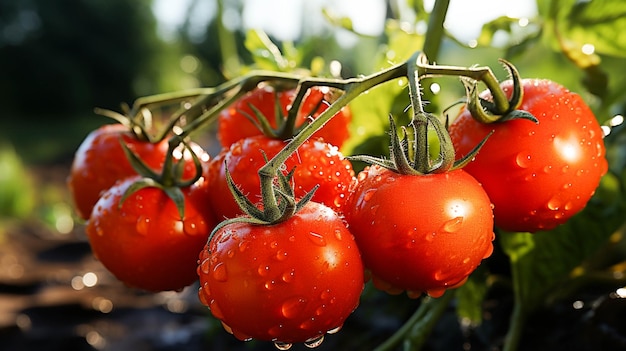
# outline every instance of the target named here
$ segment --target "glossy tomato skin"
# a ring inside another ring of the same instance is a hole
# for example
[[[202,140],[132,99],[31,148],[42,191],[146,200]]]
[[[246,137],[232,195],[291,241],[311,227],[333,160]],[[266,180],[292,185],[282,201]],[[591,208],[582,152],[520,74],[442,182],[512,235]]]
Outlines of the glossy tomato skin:
[[[282,117],[286,116],[296,95],[296,89],[277,91],[272,86],[261,86],[245,95],[231,106],[220,113],[218,125],[218,139],[223,147],[227,147],[239,140],[248,137],[263,134],[245,116],[250,116],[256,119],[256,115],[250,105],[258,109],[268,120],[273,128],[277,127],[275,103],[277,97],[281,108]],[[314,138],[322,138],[327,142],[340,148],[349,137],[349,127],[352,117],[350,109],[347,105],[339,112],[322,128],[314,134]],[[301,108],[296,121],[296,127],[303,125],[308,119],[311,114],[314,119],[328,108],[332,99],[330,89],[322,87],[312,87],[303,100]]]
[[[118,180],[136,173],[126,158],[120,143],[120,137],[131,150],[143,159],[149,166],[158,167],[167,151],[168,146],[166,142],[155,144],[139,140],[130,133],[126,127],[120,124],[106,124],[91,132],[83,141],[77,150],[74,157],[67,183],[72,196],[76,212],[83,219],[88,219],[93,207],[98,200],[101,193],[109,188]]]
[[[468,276],[493,250],[493,217],[490,200],[478,182],[463,170],[457,170],[447,173],[418,176],[402,175],[376,165],[367,167],[359,173],[358,182],[346,208],[346,219],[362,254],[365,267],[370,271],[376,287],[393,294],[405,291],[413,297],[425,292],[434,297],[440,296],[446,289],[455,287],[465,282]]]
[[[88,219],[93,207],[98,200],[102,192],[113,186],[116,181],[137,174],[126,157],[120,143],[120,139],[124,141],[127,147],[141,159],[144,163],[157,172],[161,172],[168,150],[168,144],[167,139],[157,143],[152,143],[138,139],[121,124],[106,124],[91,132],[82,142],[75,154],[67,181],[68,188],[72,197],[75,209],[80,218]],[[184,178],[192,178],[195,174],[195,168],[191,157],[187,152],[183,175]],[[205,158],[209,157],[196,143],[190,143],[200,158]]]
[[[198,270],[200,282],[199,298],[223,324],[226,329],[242,340],[254,339],[287,343],[304,342],[321,336],[342,326],[345,320],[357,306],[364,284],[361,258],[353,237],[340,217],[328,207],[314,202],[310,202],[294,216],[281,223],[267,226],[238,223],[231,223],[217,231],[200,255]]]
[[[269,160],[286,146],[286,141],[269,138],[263,135],[258,135],[240,140],[228,148],[223,149],[221,153],[210,161],[208,174],[210,186],[214,195],[211,199],[215,214],[220,218],[233,218],[243,213],[234,200],[226,181],[226,164],[235,183],[252,202],[261,202],[260,182],[257,170],[266,164],[263,152]],[[293,182],[295,186],[295,194],[298,199],[303,196],[318,184],[320,185],[313,197],[314,201],[322,203],[330,207],[335,211],[341,213],[348,196],[350,187],[355,180],[355,175],[351,163],[340,153],[336,147],[319,139],[315,140],[308,139],[285,163],[284,174],[295,167]]]
[[[524,98],[520,109],[528,111],[539,120],[538,124],[524,119],[486,125],[476,122],[467,110],[463,110],[448,129],[458,155],[465,155],[493,129],[494,134],[489,138],[473,161],[463,168],[482,183],[493,203],[496,226],[504,230],[533,232],[551,229],[565,222],[584,207],[593,194],[608,167],[605,155],[602,130],[592,112],[580,96],[549,80],[523,79]],[[503,90],[510,95],[512,88],[511,80],[502,83]],[[483,98],[490,98],[489,93],[483,92]]]
[[[196,281],[197,254],[204,246],[215,223],[208,207],[199,207],[189,199],[197,189],[187,188],[183,189],[185,196],[185,216],[182,220],[174,203],[163,190],[153,187],[142,188],[131,195],[119,206],[121,197],[131,184],[138,180],[140,176],[133,176],[119,182],[104,193],[95,206],[86,227],[86,232],[94,255],[111,273],[128,286],[148,291],[180,290]]]

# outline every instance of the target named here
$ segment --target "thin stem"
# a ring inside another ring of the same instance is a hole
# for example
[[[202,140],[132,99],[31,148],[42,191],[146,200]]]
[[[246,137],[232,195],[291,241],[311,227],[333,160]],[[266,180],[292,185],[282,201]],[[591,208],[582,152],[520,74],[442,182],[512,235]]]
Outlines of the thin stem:
[[[366,77],[354,78],[342,80],[328,80],[312,78],[302,79],[299,85],[301,87],[298,96],[303,96],[307,89],[311,86],[320,85],[339,88],[346,92],[340,97],[315,119],[301,130],[287,145],[258,171],[262,189],[266,189],[266,192],[262,194],[267,213],[278,212],[278,208],[268,208],[268,205],[274,205],[267,201],[276,202],[266,197],[274,198],[272,185],[271,184],[280,167],[308,138],[325,124],[338,112],[351,101],[364,92],[378,85],[407,75],[407,64],[403,63],[389,68]]]
[[[457,76],[467,77],[484,83],[490,91],[493,97],[494,103],[499,113],[500,112],[509,111],[509,101],[505,93],[501,88],[498,80],[489,67],[464,67],[441,65],[430,64],[427,57],[425,55],[421,55],[417,61],[417,66],[420,78],[442,76]]]
[[[454,290],[448,290],[444,295],[438,298],[430,298],[427,300],[423,300],[419,307],[410,318],[406,321],[404,325],[400,328],[390,337],[384,342],[374,349],[374,351],[388,351],[393,349],[403,341],[408,338],[412,338],[412,345],[421,345],[443,313],[454,295]]]
[[[508,330],[504,342],[503,351],[517,351],[523,332],[524,327],[526,320],[526,315],[520,303],[519,299],[516,299]]]
[[[426,33],[423,49],[423,51],[430,60],[436,61],[444,33],[444,26],[443,26],[449,5],[449,0],[436,0],[434,4],[433,9],[429,17],[428,29]]]
[[[410,123],[414,129],[414,140],[415,144],[414,161],[414,169],[424,174],[428,172],[430,168],[430,161],[428,149],[428,121],[426,117],[421,96],[420,78],[418,70],[416,66],[420,53],[416,53],[410,57],[408,63],[409,67],[408,71],[409,85],[409,91],[410,99],[413,110],[413,115]]]

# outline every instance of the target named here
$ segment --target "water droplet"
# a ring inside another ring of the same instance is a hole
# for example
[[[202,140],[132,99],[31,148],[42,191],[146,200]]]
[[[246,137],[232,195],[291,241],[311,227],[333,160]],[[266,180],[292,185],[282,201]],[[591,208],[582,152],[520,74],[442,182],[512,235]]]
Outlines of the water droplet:
[[[545,166],[543,170],[545,172],[543,173],[548,173],[552,170],[552,166],[550,165],[546,165],[548,166]]]
[[[235,253],[232,249],[229,249],[227,252],[227,257],[229,258],[233,258]]]
[[[461,215],[445,222],[442,227],[442,231],[449,233],[453,233],[459,230],[462,226],[462,224],[464,219]]]
[[[337,333],[342,329],[342,325],[339,326],[334,328],[327,331],[328,334],[333,334]]]
[[[326,242],[323,236],[320,234],[312,232],[309,232],[309,236],[308,237],[315,245],[320,246],[326,246]]]
[[[217,281],[224,282],[228,279],[226,267],[224,263],[220,261],[213,269],[213,278]]]
[[[553,198],[549,200],[547,204],[547,208],[551,210],[559,210],[562,204],[560,200],[556,197],[553,197]]]
[[[260,265],[257,270],[258,274],[262,277],[266,277],[269,273],[270,267],[267,265]]]
[[[150,218],[145,216],[141,216],[137,219],[136,226],[136,232],[141,235],[148,235],[150,230]]]
[[[193,236],[197,235],[201,232],[200,227],[195,221],[191,220],[184,220],[183,223],[183,232],[188,235]]]
[[[284,327],[282,324],[279,324],[272,327],[268,330],[268,334],[274,338],[276,338],[281,334]]]
[[[298,314],[300,314],[306,306],[306,300],[302,297],[292,297],[284,302],[281,308],[281,312],[284,317],[290,319],[297,317]]]
[[[434,232],[426,234],[425,239],[425,240],[429,242],[434,240],[436,236],[436,234],[437,233]]]
[[[282,281],[287,283],[292,282],[295,276],[295,269],[290,269],[292,270],[283,273],[281,277]]]
[[[238,245],[240,253],[241,252],[244,252],[249,246],[251,244],[247,241],[241,241]]]
[[[274,280],[270,280],[265,282],[264,287],[267,290],[273,290],[275,288],[276,282]]]
[[[573,208],[573,204],[572,202],[568,202],[564,205],[564,209],[568,211],[572,209]]]
[[[335,234],[335,238],[340,241],[343,239],[342,235],[342,231],[339,229],[335,229],[334,234]]]
[[[369,201],[374,195],[376,191],[375,189],[369,189],[364,193],[363,198],[364,201]]]
[[[522,168],[528,168],[530,165],[531,156],[527,153],[523,152],[519,152],[516,157],[516,161],[515,161],[518,166]]]
[[[207,259],[203,261],[200,266],[200,269],[202,273],[207,274],[210,272],[210,260]]]
[[[289,350],[292,346],[292,344],[290,343],[283,342],[279,341],[275,341],[273,345],[277,348],[276,349],[283,351]]]
[[[278,261],[285,261],[287,258],[288,253],[284,250],[279,250],[276,252],[276,256],[275,256]]]
[[[314,348],[318,347],[323,343],[324,339],[324,335],[320,335],[309,339],[304,342],[304,345],[309,348]]]

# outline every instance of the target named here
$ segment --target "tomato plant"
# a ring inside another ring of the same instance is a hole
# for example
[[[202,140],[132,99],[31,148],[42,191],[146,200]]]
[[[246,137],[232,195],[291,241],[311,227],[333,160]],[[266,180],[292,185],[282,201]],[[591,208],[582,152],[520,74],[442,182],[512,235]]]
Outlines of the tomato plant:
[[[285,130],[285,119],[296,96],[296,89],[278,90],[270,85],[265,85],[258,88],[241,97],[235,104],[224,110],[220,114],[218,122],[218,138],[222,146],[228,147],[237,141],[251,136],[263,134],[263,129],[256,125],[259,121],[257,114],[261,114],[273,129],[270,134],[274,133],[281,138],[291,137],[294,128],[302,127],[325,111],[334,99],[331,88],[315,86],[308,90],[299,108],[294,126]],[[351,113],[349,107],[345,105],[326,126],[315,133],[314,138],[322,138],[327,142],[340,148],[349,137],[348,127],[351,120]]]
[[[493,130],[493,133],[472,161],[464,169],[482,183],[494,205],[495,224],[502,229],[512,231],[528,231],[549,230],[564,222],[584,208],[598,186],[601,178],[607,171],[603,133],[592,111],[578,94],[573,93],[553,81],[526,78],[522,81],[523,99],[519,108],[535,116],[539,123],[523,119],[483,124],[472,118],[470,111],[465,108],[450,126],[449,132],[459,155],[465,155]],[[512,80],[502,82],[502,88],[510,97],[512,89]],[[483,99],[491,99],[491,94],[487,91],[482,94]]]
[[[357,246],[342,220],[332,209],[314,202],[308,202],[300,211],[285,221],[271,225],[257,225],[241,222],[228,224],[219,228],[201,253],[198,270],[201,286],[199,292],[200,301],[209,307],[213,316],[222,321],[224,328],[243,341],[252,338],[273,341],[280,347],[299,342],[306,342],[313,346],[320,342],[325,333],[337,331],[351,312],[357,307],[363,287],[363,268]]]
[[[233,198],[227,184],[225,171],[227,166],[236,185],[254,202],[260,202],[260,181],[257,172],[266,162],[266,158],[271,158],[280,152],[285,146],[286,142],[260,135],[238,140],[228,148],[224,148],[219,155],[212,159],[209,164],[208,181],[214,195],[210,197],[213,208],[218,218],[232,218],[243,213]],[[330,207],[337,212],[341,212],[347,198],[351,184],[354,180],[354,172],[351,163],[338,151],[336,147],[319,139],[306,141],[296,152],[287,159],[282,170],[284,174],[293,169],[293,181],[296,197],[302,197],[319,183],[319,187],[315,193],[313,199]]]
[[[90,133],[83,141],[75,153],[67,181],[68,187],[74,203],[74,208],[81,219],[88,219],[95,204],[103,192],[112,186],[118,181],[137,173],[127,158],[122,147],[121,142],[149,167],[155,170],[162,170],[168,151],[168,139],[157,142],[152,142],[140,139],[125,126],[119,123],[103,125]],[[190,178],[194,176],[195,168],[191,156],[182,152],[173,156],[177,159],[185,159],[183,177]],[[192,143],[191,148],[198,153],[200,158],[208,158],[201,147]]]
[[[215,225],[214,218],[208,206],[202,206],[206,183],[202,182],[183,189],[184,199],[184,215],[182,219],[175,203],[161,187],[143,187],[133,192],[123,199],[130,187],[140,180],[141,176],[131,176],[117,183],[105,192],[96,204],[87,225],[86,230],[90,245],[95,256],[111,273],[130,287],[151,291],[180,290],[196,281],[197,254],[205,244],[211,230]]]

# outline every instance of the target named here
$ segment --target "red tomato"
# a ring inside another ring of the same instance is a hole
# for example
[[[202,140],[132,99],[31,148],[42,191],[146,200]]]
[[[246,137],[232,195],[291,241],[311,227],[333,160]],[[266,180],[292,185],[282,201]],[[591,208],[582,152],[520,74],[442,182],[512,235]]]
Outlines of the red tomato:
[[[564,222],[585,207],[608,168],[603,140],[603,133],[593,113],[580,96],[549,80],[526,79],[522,81],[524,96],[520,109],[528,111],[538,119],[539,125],[527,120],[516,120],[486,125],[475,121],[467,110],[463,110],[450,126],[449,131],[458,156],[465,155],[491,131],[495,131],[472,161],[464,169],[482,183],[494,206],[495,225],[503,230],[532,232],[551,229]],[[506,81],[501,86],[509,96],[512,90],[512,81]],[[483,92],[481,97],[489,99],[491,94]]]
[[[331,208],[310,201],[293,217],[274,225],[256,225],[240,222],[228,224],[217,231],[200,255],[198,271],[200,282],[199,298],[223,324],[225,329],[241,340],[255,339],[273,341],[280,345],[300,342],[317,343],[326,333],[338,330],[352,311],[357,307],[364,284],[362,261],[353,237],[340,217]]]
[[[189,201],[207,183],[198,183],[191,187],[182,189],[185,196],[185,216],[181,219],[175,204],[162,189],[151,187],[142,188],[128,196],[120,207],[119,203],[122,196],[131,185],[141,177],[134,176],[117,183],[103,194],[95,206],[86,228],[87,235],[94,255],[115,276],[129,286],[149,291],[180,290],[196,281],[197,255],[206,243],[209,234],[215,225],[214,218],[208,206],[198,206],[199,201]]]
[[[101,194],[119,180],[137,174],[127,159],[121,146],[120,139],[122,139],[131,151],[137,155],[143,162],[156,171],[161,171],[168,149],[167,140],[156,143],[139,140],[121,124],[107,124],[93,131],[87,136],[76,151],[67,182],[77,214],[83,219],[88,219],[93,207],[98,200]],[[192,158],[188,155],[183,177],[190,178],[195,175],[195,169]],[[194,150],[202,150],[199,146],[193,144]],[[198,157],[205,158],[209,156],[204,153]]]
[[[285,118],[296,95],[296,89],[276,92],[272,86],[262,86],[245,95],[230,107],[222,111],[219,117],[218,128],[218,137],[222,146],[228,147],[240,139],[261,134],[262,132],[248,120],[246,116],[256,119],[256,115],[251,105],[257,109],[266,117],[273,128],[277,128],[277,122],[275,105],[277,98],[282,108],[280,112]],[[296,127],[302,126],[310,116],[316,118],[327,109],[333,99],[329,88],[321,87],[312,87],[307,93],[302,103],[296,122]],[[313,138],[322,138],[327,142],[340,148],[349,137],[349,124],[352,118],[350,109],[346,106],[339,112],[322,128],[314,134]]]
[[[266,164],[263,152],[269,160],[286,146],[285,141],[268,138],[263,135],[259,135],[240,140],[228,148],[223,149],[221,153],[210,162],[208,180],[214,196],[211,196],[211,203],[218,218],[233,218],[243,213],[234,200],[226,181],[225,168],[226,163],[235,183],[251,201],[257,202],[261,201],[260,188],[260,182],[257,170]],[[343,157],[336,147],[319,140],[307,140],[285,163],[285,174],[295,166],[295,171],[293,178],[296,198],[302,197],[316,185],[320,185],[313,197],[314,201],[322,203],[340,213],[348,195],[350,186],[355,180],[354,173],[351,163]]]
[[[376,287],[394,294],[406,290],[410,297],[417,297],[422,291],[437,298],[446,290],[463,284],[469,275],[493,250],[493,218],[490,200],[478,182],[463,170],[419,176],[402,175],[376,165],[367,167],[359,174],[357,185],[346,207],[346,219],[360,249],[366,269],[370,270]]]

